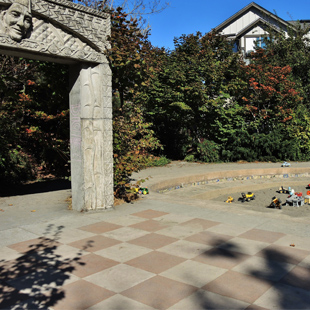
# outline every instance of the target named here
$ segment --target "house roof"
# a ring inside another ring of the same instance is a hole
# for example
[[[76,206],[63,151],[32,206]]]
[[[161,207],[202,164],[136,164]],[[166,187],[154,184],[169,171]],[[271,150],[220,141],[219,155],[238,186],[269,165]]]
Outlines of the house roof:
[[[214,29],[216,32],[220,31],[224,28],[230,23],[235,20],[242,15],[253,8],[255,8],[263,13],[263,14],[272,18],[285,26],[290,26],[290,23],[287,22],[276,15],[272,13],[260,6],[254,2],[251,2],[250,4],[243,8],[226,20],[216,27]]]

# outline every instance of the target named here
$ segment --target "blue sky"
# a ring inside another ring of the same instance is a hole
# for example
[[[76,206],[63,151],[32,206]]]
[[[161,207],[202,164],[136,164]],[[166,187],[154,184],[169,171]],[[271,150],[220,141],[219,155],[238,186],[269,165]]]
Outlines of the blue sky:
[[[169,0],[170,6],[161,13],[148,16],[148,18],[151,28],[151,33],[150,40],[154,46],[170,48],[174,49],[173,41],[174,37],[178,37],[184,34],[190,34],[199,31],[204,34],[214,28],[241,9],[253,1],[248,0]],[[281,18],[285,20],[293,20],[310,19],[310,0],[256,0],[254,2],[271,12],[276,14]]]

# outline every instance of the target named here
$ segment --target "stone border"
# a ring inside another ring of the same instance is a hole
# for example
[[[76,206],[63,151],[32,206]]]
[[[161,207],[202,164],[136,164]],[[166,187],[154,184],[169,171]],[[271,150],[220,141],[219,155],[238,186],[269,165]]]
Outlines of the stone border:
[[[277,178],[281,179],[292,178],[305,177],[310,176],[310,168],[288,168],[291,171],[288,173],[287,168],[282,168],[278,169],[271,168],[263,169],[250,169],[235,171],[222,171],[209,173],[202,175],[195,175],[183,177],[168,180],[159,183],[151,185],[151,189],[159,193],[164,193],[168,191],[175,190],[186,187],[203,185],[212,183],[225,182],[231,182],[237,180],[242,180],[267,179]]]

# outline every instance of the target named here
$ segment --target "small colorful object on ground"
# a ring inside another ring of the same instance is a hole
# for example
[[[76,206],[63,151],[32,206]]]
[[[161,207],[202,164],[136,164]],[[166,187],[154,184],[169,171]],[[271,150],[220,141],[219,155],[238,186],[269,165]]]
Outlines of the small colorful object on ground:
[[[286,200],[286,204],[284,205],[288,206],[299,207],[304,205],[304,198],[302,197],[300,197],[296,195],[293,195],[289,196]]]
[[[228,203],[232,203],[234,200],[235,199],[231,196],[228,196],[228,199],[224,202]]]
[[[143,187],[145,188],[135,188],[135,192],[138,192],[136,193],[143,195],[141,194],[145,195],[149,194],[149,191],[147,187]]]
[[[280,193],[289,194],[291,190],[291,187],[285,188],[282,186],[280,187],[279,188],[278,193]]]
[[[298,196],[298,197],[302,197],[302,192],[297,192],[294,194]]]
[[[282,209],[281,200],[279,199],[275,196],[272,198],[272,201],[269,207],[272,208]]]
[[[291,165],[291,164],[287,162],[283,162],[281,166],[282,167],[290,167]]]
[[[242,193],[241,192],[241,196],[238,200],[242,202],[248,201],[246,202],[248,202],[255,199],[255,197],[254,193],[250,192],[246,193],[248,194]]]

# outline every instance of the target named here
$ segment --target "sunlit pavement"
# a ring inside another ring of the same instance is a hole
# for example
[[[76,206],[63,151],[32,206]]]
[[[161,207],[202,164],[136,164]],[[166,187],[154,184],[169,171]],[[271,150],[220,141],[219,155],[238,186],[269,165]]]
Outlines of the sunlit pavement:
[[[310,301],[310,233],[307,219],[287,218],[279,213],[267,214],[246,211],[211,201],[194,200],[184,197],[173,198],[173,194],[165,195],[152,191],[166,180],[187,177],[210,172],[238,170],[237,165],[204,165],[176,163],[164,168],[152,168],[135,175],[137,179],[152,176],[145,184],[149,186],[150,194],[134,203],[117,206],[115,210],[97,213],[80,213],[66,210],[65,199],[69,191],[61,191],[1,199],[1,243],[1,282],[0,309],[178,309],[309,309]],[[244,164],[240,169],[275,168],[280,164]],[[14,212],[7,204],[18,205],[18,213],[14,222]],[[54,196],[57,211],[50,209]],[[42,211],[48,198],[48,212]],[[23,223],[21,214],[23,204],[25,212]],[[306,169],[310,166],[306,163],[298,163]]]

